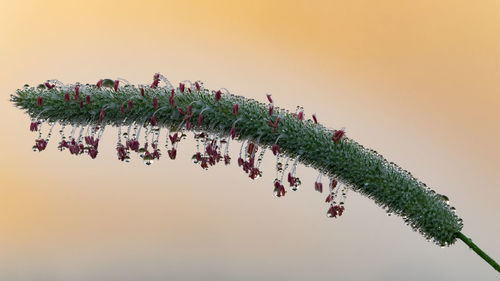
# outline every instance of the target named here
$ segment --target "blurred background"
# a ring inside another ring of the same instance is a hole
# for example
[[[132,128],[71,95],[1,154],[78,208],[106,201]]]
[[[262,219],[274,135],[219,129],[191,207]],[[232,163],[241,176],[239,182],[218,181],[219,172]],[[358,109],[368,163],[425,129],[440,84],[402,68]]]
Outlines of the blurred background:
[[[124,78],[133,83],[151,83],[154,72],[161,72],[175,84],[183,80],[202,80],[209,89],[227,88],[231,92],[264,102],[269,92],[277,105],[294,110],[297,105],[303,106],[308,119],[315,112],[320,122],[331,128],[346,128],[347,136],[374,150],[408,170],[439,193],[446,194],[464,222],[463,232],[499,262],[500,258],[499,181],[500,133],[500,1],[427,1],[155,1],[0,1],[0,38],[1,91],[0,110],[0,280],[414,280],[498,280],[498,273],[460,242],[444,249],[436,246],[405,225],[400,217],[389,216],[372,201],[351,191],[348,195],[345,214],[339,219],[327,219],[324,195],[314,191],[315,170],[301,166],[296,170],[303,182],[302,189],[279,200],[272,195],[275,161],[268,151],[263,164],[264,176],[252,182],[234,163],[228,167],[219,166],[204,171],[189,161],[195,147],[192,138],[180,144],[176,161],[164,158],[148,167],[137,156],[128,164],[116,160],[116,129],[106,129],[97,159],[84,156],[78,158],[57,150],[57,132],[43,154],[31,150],[36,134],[29,132],[29,117],[11,105],[8,97],[25,84],[34,85],[55,78],[68,83],[93,83],[102,78]],[[236,160],[238,147],[234,142],[230,154]]]

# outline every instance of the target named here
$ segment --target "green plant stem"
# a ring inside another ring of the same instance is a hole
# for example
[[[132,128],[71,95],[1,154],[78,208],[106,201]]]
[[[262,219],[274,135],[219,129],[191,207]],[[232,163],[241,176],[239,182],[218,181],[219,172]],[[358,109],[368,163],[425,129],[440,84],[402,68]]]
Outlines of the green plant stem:
[[[475,252],[489,264],[497,271],[500,273],[500,267],[498,263],[497,263],[490,257],[484,252],[475,244],[472,241],[472,240],[460,232],[459,232],[455,235],[466,244]]]
[[[226,137],[234,130],[236,139],[255,142],[264,147],[279,145],[280,153],[296,159],[300,158],[300,162],[316,169],[330,178],[334,178],[346,184],[352,189],[372,199],[387,211],[402,217],[405,223],[439,245],[452,245],[456,240],[455,233],[460,232],[462,228],[462,221],[448,203],[448,198],[432,190],[408,172],[386,159],[375,151],[364,147],[348,137],[344,137],[339,141],[333,141],[335,132],[311,120],[298,119],[298,115],[276,106],[269,114],[269,105],[250,99],[225,93],[216,98],[217,92],[206,89],[192,90],[161,88],[138,88],[134,86],[119,87],[115,90],[110,88],[91,86],[82,86],[77,96],[75,85],[67,85],[63,88],[44,89],[25,87],[11,96],[12,102],[18,107],[27,111],[33,120],[70,124],[74,127],[103,124],[119,126],[134,124],[140,127],[149,125],[150,118],[154,115],[159,127],[166,127],[173,132],[177,131],[189,121],[193,123],[193,129]],[[200,114],[203,118],[201,124],[197,125]],[[185,114],[189,107],[193,114]],[[127,106],[128,102],[133,102],[133,106]],[[239,109],[235,113],[235,104]]]

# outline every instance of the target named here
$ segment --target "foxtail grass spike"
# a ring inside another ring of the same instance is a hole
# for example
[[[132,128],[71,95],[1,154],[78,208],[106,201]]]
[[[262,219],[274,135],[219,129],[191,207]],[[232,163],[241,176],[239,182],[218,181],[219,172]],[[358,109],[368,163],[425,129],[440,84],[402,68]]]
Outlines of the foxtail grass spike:
[[[314,185],[317,192],[323,192],[322,176],[329,178],[327,216],[337,218],[344,214],[347,190],[351,189],[372,199],[389,213],[401,216],[406,224],[440,246],[452,245],[460,237],[463,223],[448,202],[448,198],[434,191],[400,167],[384,158],[375,151],[364,147],[348,137],[345,129],[330,129],[319,123],[315,112],[309,119],[301,106],[293,113],[278,107],[269,93],[264,103],[231,94],[226,89],[214,90],[206,89],[201,82],[182,81],[176,88],[162,75],[155,73],[152,84],[133,86],[123,80],[101,79],[95,84],[63,84],[54,80],[32,87],[26,85],[11,96],[11,101],[18,107],[28,113],[31,119],[29,130],[39,134],[33,147],[34,151],[44,151],[49,143],[50,133],[43,139],[42,125],[48,123],[51,131],[55,123],[59,123],[61,139],[57,146],[60,151],[67,150],[74,155],[87,155],[95,159],[98,154],[98,144],[107,125],[118,127],[118,138],[116,148],[118,160],[128,162],[132,153],[136,153],[149,165],[163,156],[163,146],[169,159],[175,160],[180,144],[188,132],[193,132],[197,144],[196,151],[192,156],[193,162],[205,170],[219,163],[230,164],[229,140],[241,141],[237,164],[249,178],[256,179],[262,176],[260,164],[267,148],[276,156],[276,176],[274,180],[274,196],[284,197],[288,190],[297,190],[301,183],[297,173],[297,163],[315,168],[320,173]],[[68,126],[72,128],[69,137],[67,130]],[[162,129],[166,137],[160,138]]]

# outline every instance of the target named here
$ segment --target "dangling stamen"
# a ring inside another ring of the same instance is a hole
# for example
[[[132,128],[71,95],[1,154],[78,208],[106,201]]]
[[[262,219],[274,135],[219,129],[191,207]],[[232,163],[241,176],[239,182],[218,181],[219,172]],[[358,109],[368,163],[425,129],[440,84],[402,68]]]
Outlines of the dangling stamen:
[[[140,150],[143,150],[144,154],[141,155],[141,157],[145,162],[145,164],[149,166],[150,165],[152,164],[152,154],[149,152],[148,147],[149,141],[148,143],[149,135],[152,130],[151,131],[152,126],[149,125],[145,126],[145,133],[144,140],[145,138],[144,144],[144,148]]]
[[[347,186],[348,185],[342,184],[341,195],[342,195],[341,199],[339,203],[339,205],[343,207],[343,206],[345,203],[346,198],[348,189]]]
[[[286,170],[287,170],[289,163],[290,157],[287,156],[285,163],[285,164],[282,169],[281,171],[281,175],[280,182],[283,182],[284,175]]]
[[[269,103],[273,104],[273,101],[270,94],[266,94],[267,98],[269,102]]]
[[[224,139],[225,143],[224,154],[224,161],[225,165],[229,165],[231,160],[231,156],[230,158],[228,151],[229,147],[230,138],[226,139]]]
[[[158,106],[158,102],[156,97],[153,97],[152,104],[155,110],[156,110]]]
[[[338,182],[334,179],[332,178],[330,182],[330,194],[328,198],[327,196],[326,202],[330,202],[330,208],[329,208],[327,213],[327,217],[334,217],[341,216],[344,210],[344,206],[340,205],[342,204],[337,205],[336,202],[337,195],[340,187],[340,185],[336,186]]]
[[[121,135],[122,136],[121,130],[121,126],[122,125],[118,126],[118,135],[117,137],[118,139],[116,148],[117,152],[118,159],[121,161],[129,160],[128,153],[125,147],[122,143]],[[126,140],[128,137],[128,133],[124,133]],[[130,129],[131,123],[128,130],[130,131]]]
[[[297,191],[300,186],[301,182],[299,178],[297,177],[295,177],[296,169],[299,159],[300,155],[298,156],[297,156],[290,171],[288,175],[288,180],[293,191]]]
[[[127,139],[126,143],[127,149],[129,149],[133,151],[138,152],[139,146],[139,142],[138,142],[140,130],[140,127],[135,123],[134,128],[134,133],[133,133],[131,138]],[[132,126],[133,123],[131,123],[129,127],[127,137],[129,136],[130,130],[130,126]]]
[[[78,102],[79,98],[79,87],[81,87],[77,84],[74,89],[75,90],[75,94],[74,96],[75,100],[77,100]]]
[[[332,139],[335,142],[333,143],[338,143],[344,135],[345,134],[344,130],[335,130],[333,134]]]
[[[50,126],[50,128],[46,138],[46,140],[48,143],[50,139],[52,134],[53,127],[54,127],[56,123],[54,122],[50,122],[48,123]]]
[[[243,148],[246,141],[247,140],[243,139],[240,147],[238,162],[238,165],[241,166],[243,165],[244,161],[242,157]]]
[[[261,162],[262,164],[263,159],[266,149],[266,147],[262,147],[261,151],[260,152],[258,157],[257,162],[256,168],[260,168]]]
[[[70,146],[68,144],[66,140],[66,138],[64,132],[66,126],[67,125],[63,123],[62,126],[59,131],[61,138],[61,142],[59,144],[58,148],[61,152],[62,151]]]

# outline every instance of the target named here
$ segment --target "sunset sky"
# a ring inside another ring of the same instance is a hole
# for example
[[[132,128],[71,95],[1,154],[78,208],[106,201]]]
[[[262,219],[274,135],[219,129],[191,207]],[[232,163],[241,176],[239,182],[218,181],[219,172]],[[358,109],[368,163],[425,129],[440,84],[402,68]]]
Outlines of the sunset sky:
[[[383,154],[440,193],[446,194],[464,222],[463,232],[499,262],[500,258],[500,229],[499,218],[500,177],[500,1],[316,1],[22,1],[0,0],[0,64],[4,68],[0,77],[0,129],[3,133],[0,139],[0,280],[289,280],[498,280],[498,274],[461,242],[443,249],[429,242],[402,222],[401,217],[389,216],[371,200],[349,191],[344,215],[338,219],[327,219],[323,195],[314,192],[313,184],[318,172],[300,165],[297,171],[304,186],[280,200],[272,195],[275,160],[268,151],[263,164],[264,176],[252,182],[235,164],[228,167],[214,167],[205,172],[189,160],[195,148],[192,138],[180,144],[177,160],[163,158],[148,167],[137,157],[127,164],[116,160],[116,128],[106,128],[97,159],[78,157],[57,150],[57,132],[43,153],[34,153],[31,148],[37,135],[29,131],[29,117],[10,103],[8,97],[25,84],[35,85],[55,78],[67,83],[94,83],[102,78],[124,78],[134,84],[151,82],[155,71],[166,75],[174,84],[184,80],[201,80],[208,89],[227,88],[230,92],[264,102],[269,92],[278,106],[294,110],[298,104],[304,107],[307,119],[315,112],[321,124],[331,128],[345,128],[347,136]],[[231,151],[234,160],[239,146],[233,143]]]

